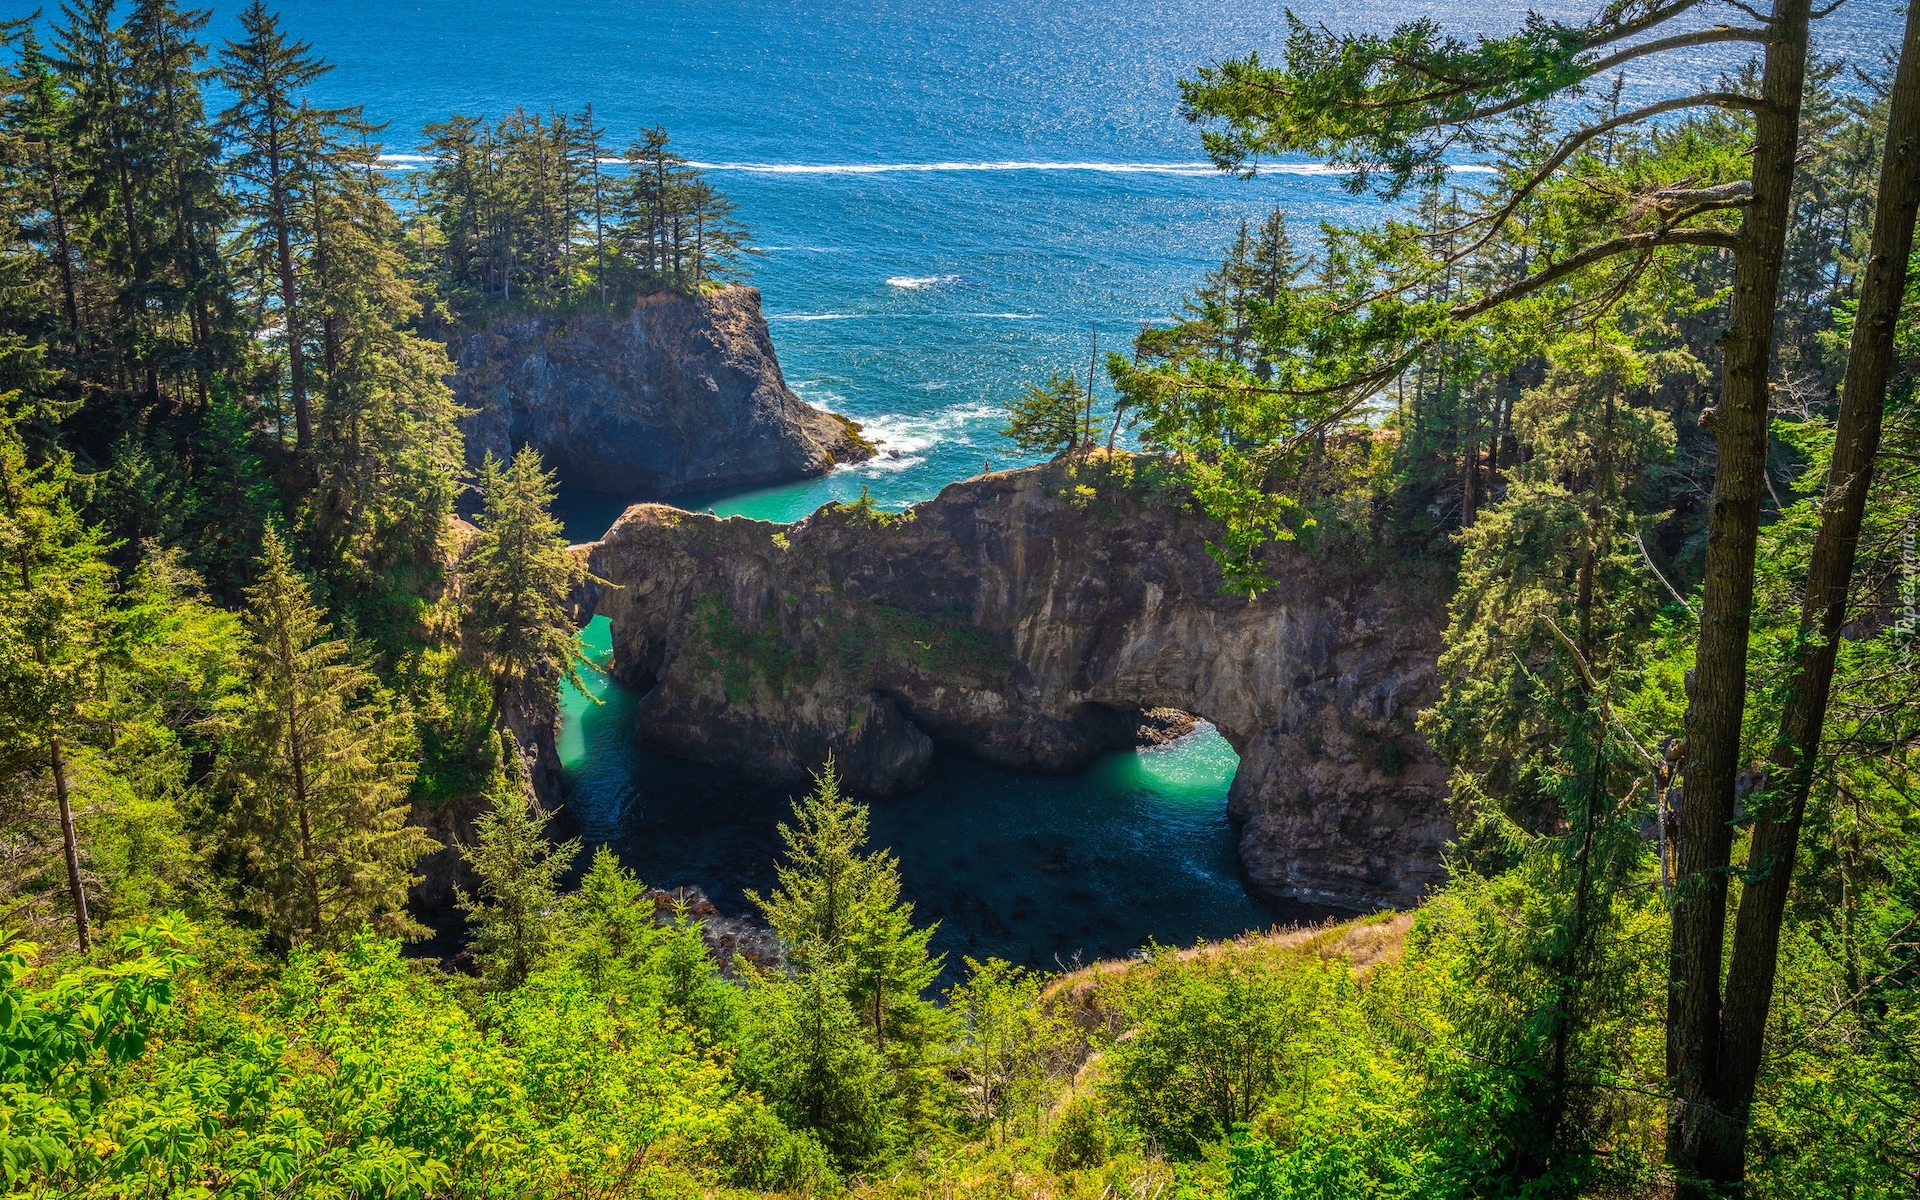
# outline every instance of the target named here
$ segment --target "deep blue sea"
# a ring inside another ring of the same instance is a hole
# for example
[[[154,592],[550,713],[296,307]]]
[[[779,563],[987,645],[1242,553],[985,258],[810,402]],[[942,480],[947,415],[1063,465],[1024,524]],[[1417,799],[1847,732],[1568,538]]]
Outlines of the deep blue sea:
[[[286,28],[336,65],[311,93],[321,105],[358,104],[383,123],[395,173],[414,167],[421,125],[457,112],[494,118],[515,106],[571,112],[588,103],[619,145],[656,122],[734,198],[762,253],[750,263],[788,381],[805,398],[859,420],[887,454],[820,480],[745,495],[686,497],[687,506],[788,521],[866,488],[893,507],[928,498],[951,480],[1020,461],[999,435],[1000,405],[1026,383],[1087,364],[1091,337],[1120,348],[1141,323],[1165,316],[1246,221],[1282,206],[1300,243],[1312,243],[1319,221],[1364,222],[1380,211],[1314,162],[1279,163],[1249,182],[1213,173],[1178,108],[1177,80],[1199,64],[1252,50],[1275,58],[1284,42],[1284,4],[1271,0],[708,0],[544,0],[282,0]],[[939,918],[938,949],[1047,966],[1317,915],[1267,910],[1241,889],[1223,803],[1236,759],[1218,734],[1203,733],[1167,749],[1112,756],[1081,775],[1048,779],[1001,772],[942,749],[928,790],[873,806],[874,839],[900,855],[905,892],[923,918]],[[562,745],[573,821],[659,886],[702,884],[736,912],[745,886],[767,886],[786,797],[635,746],[630,692],[598,679],[603,707],[571,694]],[[1345,0],[1294,5],[1301,17],[1335,28],[1377,28],[1425,14],[1464,34],[1508,32],[1526,7],[1502,2]],[[1852,0],[1819,28],[1820,47],[1872,68],[1898,39],[1895,0]],[[1747,51],[1706,47],[1630,78],[1629,98],[1675,95],[1708,85]],[[568,492],[562,512],[576,540],[597,538],[620,509],[619,501]],[[237,2],[216,0],[212,37],[235,36]],[[1706,3],[1690,21],[1741,20],[1733,7]],[[1580,17],[1598,3],[1538,5],[1551,16]],[[587,631],[597,655],[608,647],[603,620]],[[33,5],[0,0],[0,16],[24,15]]]
[[[645,125],[665,124],[682,154],[711,167],[765,253],[750,264],[788,380],[803,397],[859,419],[891,454],[824,480],[749,498],[694,497],[718,510],[792,519],[867,485],[884,504],[910,504],[991,461],[1012,465],[997,408],[1024,383],[1087,364],[1093,333],[1111,349],[1172,307],[1245,221],[1283,206],[1299,240],[1311,241],[1320,220],[1364,221],[1375,209],[1314,162],[1283,163],[1248,182],[1213,173],[1178,108],[1177,80],[1200,64],[1253,50],[1275,58],[1283,46],[1285,5],[1277,0],[599,0],[281,0],[286,26],[336,66],[313,87],[320,104],[363,104],[396,157],[415,153],[421,125],[456,112],[496,117],[515,106],[573,112],[588,103],[620,146]],[[1293,5],[1301,17],[1337,28],[1376,28],[1428,14],[1464,34],[1506,32],[1523,20],[1527,6],[1497,1],[1342,0]],[[1877,60],[1897,27],[1896,0],[1851,0],[1820,27],[1828,49]],[[1633,77],[1632,93],[1668,95],[1703,85],[1747,50],[1707,46]],[[213,37],[235,36],[238,2],[214,0]],[[1555,0],[1540,11],[1573,19],[1600,6]],[[1741,18],[1725,4],[1704,4],[1698,22]]]

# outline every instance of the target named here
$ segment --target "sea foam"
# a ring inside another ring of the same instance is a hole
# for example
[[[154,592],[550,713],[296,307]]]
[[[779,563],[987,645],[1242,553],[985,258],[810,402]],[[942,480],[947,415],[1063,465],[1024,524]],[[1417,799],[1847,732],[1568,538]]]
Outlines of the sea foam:
[[[897,173],[978,172],[1085,172],[1115,174],[1154,174],[1201,177],[1224,174],[1211,162],[1160,163],[1152,162],[1048,161],[1006,161],[953,161],[916,163],[785,163],[692,161],[689,165],[703,170],[785,175],[867,175]],[[1257,164],[1261,173],[1308,176],[1339,176],[1351,173],[1348,167],[1323,163],[1277,162]],[[1497,169],[1486,164],[1463,164],[1448,167],[1453,173],[1491,173]]]
[[[964,277],[956,274],[944,274],[923,277],[903,276],[888,277],[885,281],[888,286],[898,289],[911,291],[944,289],[957,286],[965,282]]]

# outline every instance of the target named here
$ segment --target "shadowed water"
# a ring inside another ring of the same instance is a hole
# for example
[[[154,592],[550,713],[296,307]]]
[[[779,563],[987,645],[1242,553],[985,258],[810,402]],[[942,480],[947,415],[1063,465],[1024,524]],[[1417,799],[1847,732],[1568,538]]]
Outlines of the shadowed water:
[[[933,946],[949,955],[949,981],[963,954],[1047,967],[1124,954],[1152,940],[1170,944],[1225,937],[1277,922],[1318,919],[1327,912],[1302,906],[1279,912],[1250,898],[1241,885],[1224,801],[1238,758],[1211,725],[1197,733],[1163,747],[1107,755],[1085,772],[1062,777],[1021,774],[986,765],[951,747],[936,750],[931,784],[911,796],[871,801],[871,840],[899,856],[905,896],[921,919],[941,922]],[[587,842],[610,845],[650,886],[703,886],[726,913],[749,911],[745,890],[770,888],[780,843],[775,826],[789,814],[789,791],[746,784],[733,775],[641,748],[632,739],[635,693],[597,673],[588,682],[601,705],[568,688],[560,743],[570,819]],[[610,652],[610,626],[597,617],[583,635],[591,657],[603,663]]]

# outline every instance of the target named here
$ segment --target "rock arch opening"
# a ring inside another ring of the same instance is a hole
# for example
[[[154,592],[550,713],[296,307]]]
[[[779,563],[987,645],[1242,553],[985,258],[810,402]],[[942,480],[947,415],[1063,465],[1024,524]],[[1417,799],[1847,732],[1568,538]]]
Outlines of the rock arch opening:
[[[1136,744],[1155,709],[1205,716],[1241,757],[1229,797],[1244,880],[1261,898],[1359,910],[1413,903],[1442,877],[1440,854],[1450,836],[1442,767],[1413,730],[1412,717],[1432,695],[1442,599],[1417,583],[1295,555],[1274,573],[1281,585],[1255,599],[1227,594],[1204,545],[1218,532],[1183,507],[1122,493],[1077,505],[1060,464],[960,482],[903,515],[832,506],[794,525],[709,517],[654,504],[631,507],[601,541],[583,549],[593,574],[613,586],[587,588],[580,611],[605,613],[614,625],[613,673],[639,692],[635,730],[645,744],[791,786],[831,756],[857,790],[877,795],[910,793],[928,783],[934,741],[951,742],[997,767],[1040,772],[1074,771],[1115,747]]]

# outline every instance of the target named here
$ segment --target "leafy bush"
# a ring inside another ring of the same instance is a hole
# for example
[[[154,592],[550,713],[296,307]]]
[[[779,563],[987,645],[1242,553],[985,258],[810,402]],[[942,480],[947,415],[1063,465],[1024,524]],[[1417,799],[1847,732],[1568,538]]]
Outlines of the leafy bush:
[[[1348,980],[1343,969],[1327,966],[1314,956],[1273,956],[1229,946],[1203,949],[1188,956],[1159,948],[1121,984],[1117,1001],[1130,1030],[1109,1049],[1105,1097],[1123,1120],[1171,1154],[1193,1157],[1204,1145],[1224,1139],[1236,1124],[1247,1122],[1284,1091],[1303,1089],[1328,1003]]]

